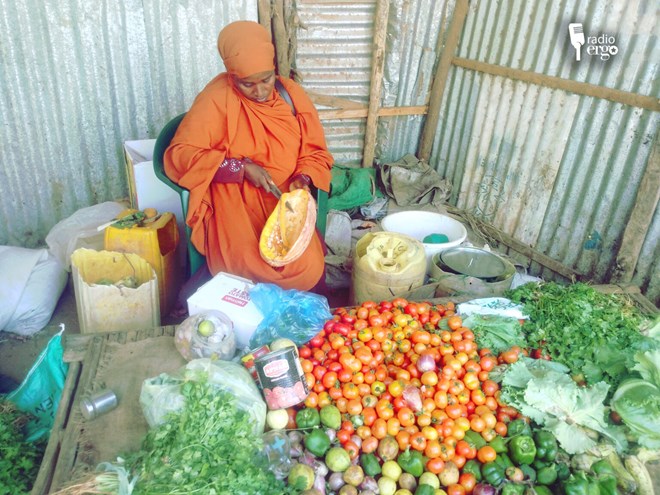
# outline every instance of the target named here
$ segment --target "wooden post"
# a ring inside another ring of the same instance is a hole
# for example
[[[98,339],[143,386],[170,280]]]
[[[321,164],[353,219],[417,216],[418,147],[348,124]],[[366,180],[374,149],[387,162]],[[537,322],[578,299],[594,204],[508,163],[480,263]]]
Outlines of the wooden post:
[[[453,17],[449,28],[445,45],[440,57],[432,85],[430,96],[428,113],[424,125],[418,153],[418,158],[427,162],[430,156],[439,118],[439,114],[447,79],[448,74],[460,37],[468,11],[468,0],[457,0]]]
[[[660,139],[656,134],[645,172],[640,183],[635,202],[630,218],[625,229],[620,249],[617,256],[613,281],[620,283],[627,283],[631,282],[645,238],[648,234],[651,223],[660,198]]]
[[[378,118],[378,112],[380,104],[386,41],[387,25],[389,10],[389,0],[378,0],[374,25],[374,50],[372,56],[372,64],[370,88],[370,96],[367,117],[362,167],[372,167],[375,153],[376,138]]]
[[[272,16],[274,41],[275,46],[278,71],[279,75],[286,77],[290,77],[291,65],[288,58],[289,46],[289,40],[284,19],[284,7],[283,0],[274,0]]]
[[[270,0],[259,0],[257,5],[258,9],[258,13],[259,23],[265,27],[269,33],[272,33],[271,20],[271,7]]]

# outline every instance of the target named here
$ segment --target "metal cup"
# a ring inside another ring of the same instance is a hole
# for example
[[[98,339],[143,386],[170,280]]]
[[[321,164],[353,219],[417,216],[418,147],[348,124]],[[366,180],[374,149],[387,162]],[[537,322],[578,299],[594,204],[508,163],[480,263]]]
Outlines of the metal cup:
[[[83,398],[80,403],[80,406],[83,417],[88,420],[93,419],[117,407],[118,401],[117,397],[112,390],[106,389],[95,394],[88,398]]]

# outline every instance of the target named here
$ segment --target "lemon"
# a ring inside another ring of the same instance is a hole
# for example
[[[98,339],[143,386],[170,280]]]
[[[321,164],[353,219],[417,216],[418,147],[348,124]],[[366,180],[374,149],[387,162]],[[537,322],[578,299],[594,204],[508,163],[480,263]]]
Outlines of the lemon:
[[[204,337],[208,337],[212,335],[215,331],[215,326],[213,322],[209,320],[205,319],[198,324],[197,329],[198,334]]]

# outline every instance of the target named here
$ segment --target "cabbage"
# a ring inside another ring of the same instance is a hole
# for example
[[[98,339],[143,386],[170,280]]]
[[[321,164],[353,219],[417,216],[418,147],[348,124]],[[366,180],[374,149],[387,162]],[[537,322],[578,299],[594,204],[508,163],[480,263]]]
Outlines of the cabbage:
[[[623,421],[638,438],[639,443],[647,448],[656,449],[660,448],[660,349],[636,354],[634,359],[638,362],[634,369],[638,371],[642,377],[628,380],[622,383],[613,396],[611,403],[612,407],[621,417]]]

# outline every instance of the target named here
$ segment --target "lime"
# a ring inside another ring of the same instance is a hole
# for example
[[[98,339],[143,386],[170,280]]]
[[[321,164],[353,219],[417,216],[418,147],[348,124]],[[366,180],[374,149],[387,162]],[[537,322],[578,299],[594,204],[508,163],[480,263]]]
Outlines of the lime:
[[[198,325],[197,330],[198,334],[204,337],[208,337],[212,335],[215,331],[215,327],[214,323],[210,320],[205,319],[201,321]]]

